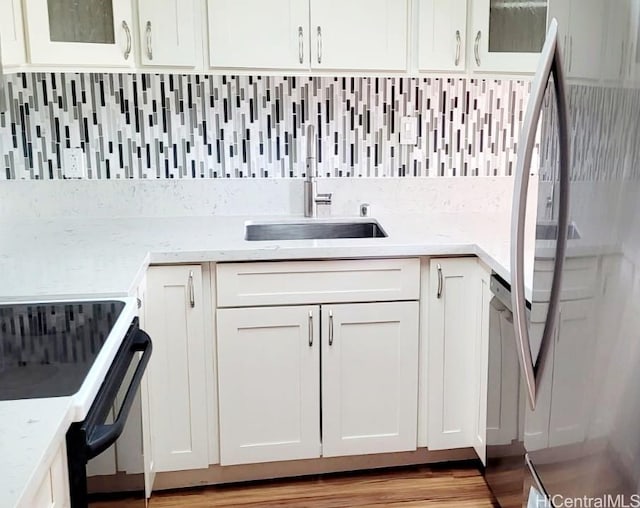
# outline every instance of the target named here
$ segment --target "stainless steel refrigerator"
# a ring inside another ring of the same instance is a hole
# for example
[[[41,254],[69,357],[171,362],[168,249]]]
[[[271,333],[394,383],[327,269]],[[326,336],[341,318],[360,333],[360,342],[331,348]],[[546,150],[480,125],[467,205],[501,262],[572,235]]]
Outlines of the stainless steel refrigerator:
[[[549,28],[533,83],[519,145],[514,188],[510,280],[492,279],[493,299],[491,303],[487,413],[487,446],[486,481],[501,506],[640,506],[640,22],[639,0],[557,0],[554,4],[570,4],[571,15],[563,17],[562,8],[556,21],[551,8]],[[537,217],[526,217],[527,199],[537,199]],[[524,270],[533,265],[533,278]],[[527,221],[535,219],[535,228],[527,226]],[[531,181],[538,178],[537,193]]]

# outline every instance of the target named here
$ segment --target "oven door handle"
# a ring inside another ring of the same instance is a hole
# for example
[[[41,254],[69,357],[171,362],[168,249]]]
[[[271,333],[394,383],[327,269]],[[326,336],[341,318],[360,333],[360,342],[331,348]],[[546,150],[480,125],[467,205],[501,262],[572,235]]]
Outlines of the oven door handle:
[[[86,449],[88,459],[95,457],[111,446],[118,438],[122,433],[131,408],[152,352],[152,343],[150,338],[144,331],[137,329],[129,349],[131,356],[131,362],[136,357],[136,352],[143,352],[141,356],[116,419],[112,424],[103,424],[94,426],[91,431],[87,436]]]

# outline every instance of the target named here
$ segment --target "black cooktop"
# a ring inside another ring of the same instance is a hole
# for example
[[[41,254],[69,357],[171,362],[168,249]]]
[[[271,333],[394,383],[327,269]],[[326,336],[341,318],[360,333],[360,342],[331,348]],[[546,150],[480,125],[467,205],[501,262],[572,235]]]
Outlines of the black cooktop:
[[[77,392],[125,305],[122,301],[97,301],[14,304],[0,304],[0,400],[8,400],[64,396],[72,395]]]

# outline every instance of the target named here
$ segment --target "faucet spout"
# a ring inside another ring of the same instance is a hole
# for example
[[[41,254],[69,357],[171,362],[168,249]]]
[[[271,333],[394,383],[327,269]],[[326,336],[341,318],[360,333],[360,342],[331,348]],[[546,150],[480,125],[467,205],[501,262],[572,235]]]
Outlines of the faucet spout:
[[[316,160],[316,139],[314,126],[310,124],[307,129],[306,139],[307,143],[306,172],[306,178],[304,184],[304,211],[305,217],[315,217],[316,213],[315,204],[315,179],[317,171]]]

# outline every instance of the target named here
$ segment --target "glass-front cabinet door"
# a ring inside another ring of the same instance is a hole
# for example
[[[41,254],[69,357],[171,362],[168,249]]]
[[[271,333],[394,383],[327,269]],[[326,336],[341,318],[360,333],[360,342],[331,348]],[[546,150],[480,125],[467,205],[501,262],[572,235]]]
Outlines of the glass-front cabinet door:
[[[475,71],[525,73],[534,72],[545,40],[548,19],[548,0],[473,0],[472,23],[473,29],[470,37],[472,65]]]
[[[132,15],[130,0],[25,0],[30,57],[31,63],[45,65],[68,65],[134,67]]]

